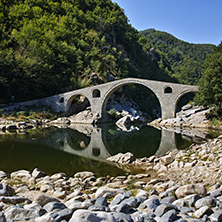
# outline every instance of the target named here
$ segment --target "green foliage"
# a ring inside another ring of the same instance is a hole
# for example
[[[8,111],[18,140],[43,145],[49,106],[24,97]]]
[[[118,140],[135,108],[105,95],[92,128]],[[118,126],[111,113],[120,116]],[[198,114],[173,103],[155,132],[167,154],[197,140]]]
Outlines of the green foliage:
[[[1,117],[9,120],[18,121],[28,121],[31,119],[37,120],[40,119],[47,119],[54,120],[60,117],[64,117],[65,116],[64,113],[59,113],[52,110],[48,108],[46,109],[47,108],[42,109],[38,107],[36,107],[32,106],[34,107],[30,107],[25,111],[19,111],[17,112],[13,111],[9,111],[7,112],[3,110],[0,110],[0,115]]]
[[[218,116],[222,116],[222,43],[220,43],[214,50],[212,54],[208,55],[205,61],[204,65],[205,69],[199,83],[199,92],[198,92],[196,97],[195,98],[196,103],[204,105],[206,107],[213,107],[215,108],[215,112]]]
[[[127,186],[127,190],[132,190],[136,188],[136,186],[134,184],[134,180],[132,179],[128,181]]]
[[[32,0],[27,1],[15,0],[6,1],[2,0],[0,4],[1,11],[0,16],[1,21],[0,28],[0,34],[1,38],[0,45],[0,93],[5,96],[0,99],[1,103],[10,101],[10,96],[15,95],[15,101],[18,101],[39,98],[91,85],[90,76],[93,73],[98,73],[103,82],[107,82],[108,75],[112,75],[116,78],[132,77],[136,77],[168,81],[172,80],[166,72],[159,68],[158,64],[152,61],[150,56],[144,52],[144,43],[145,39],[141,37],[138,31],[128,24],[128,20],[123,11],[118,5],[110,0],[77,0],[73,1],[67,0],[59,0],[61,1],[49,0],[45,1],[39,0],[36,1]]]
[[[205,59],[208,54],[212,53],[215,46],[210,44],[191,44],[180,40],[169,34],[165,32],[157,31],[154,29],[150,29],[139,32],[147,41],[144,45],[144,50],[151,54],[153,53],[149,50],[153,47],[155,50],[155,58],[161,69],[166,73],[172,77],[176,78],[180,83],[189,84],[197,84],[202,75],[203,65]]]
[[[20,115],[27,116],[27,112],[25,111],[20,111],[16,113],[16,116],[19,117]]]
[[[214,130],[210,130],[209,133],[209,138],[216,138],[221,135],[220,131],[216,130],[217,131]]]
[[[31,119],[47,119],[54,120],[60,117],[61,116],[63,115],[61,113],[57,113],[51,110],[46,110],[48,111],[42,110],[38,110],[36,111],[29,111],[28,116]]]
[[[110,109],[108,112],[112,119],[116,120],[122,118],[122,115],[117,113],[117,111],[113,108],[114,109]]]
[[[90,83],[89,79],[83,78],[85,79],[81,79],[79,76],[78,81],[78,86],[81,88],[87,87],[91,84]]]
[[[214,117],[211,122],[210,124],[213,126],[219,127],[218,126],[220,125],[217,119],[217,118]]]
[[[0,109],[0,117],[4,112],[4,110],[2,109]]]

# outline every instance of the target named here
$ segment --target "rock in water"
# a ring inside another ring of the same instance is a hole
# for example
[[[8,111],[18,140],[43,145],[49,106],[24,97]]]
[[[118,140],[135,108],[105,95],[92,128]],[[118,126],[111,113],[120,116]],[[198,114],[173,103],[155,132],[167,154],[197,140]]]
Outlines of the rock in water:
[[[116,125],[121,127],[122,126],[130,124],[135,124],[142,123],[142,122],[139,116],[134,117],[130,115],[126,115],[128,116],[125,116],[120,119],[116,122]]]

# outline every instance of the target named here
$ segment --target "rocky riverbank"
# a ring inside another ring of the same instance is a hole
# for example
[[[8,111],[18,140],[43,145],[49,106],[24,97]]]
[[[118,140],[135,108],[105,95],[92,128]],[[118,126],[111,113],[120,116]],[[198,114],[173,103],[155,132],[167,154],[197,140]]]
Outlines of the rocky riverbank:
[[[211,109],[207,109],[203,107],[199,106],[195,106],[188,104],[184,106],[183,106],[181,111],[177,113],[176,114],[176,118],[172,118],[164,120],[160,118],[155,120],[150,123],[149,124],[149,125],[161,127],[176,128],[208,128],[222,130],[222,126],[217,120],[216,123],[212,123],[207,116],[211,111]]]
[[[0,118],[0,130],[3,132],[8,132],[15,131],[18,133],[23,133],[28,129],[34,129],[37,127],[43,127],[58,126],[62,126],[67,127],[65,126],[70,125],[70,120],[66,117],[61,117],[56,120],[44,119],[32,120],[34,119],[27,119],[23,121],[19,121],[18,119],[14,120],[11,120]]]
[[[146,158],[135,159],[132,154],[123,154],[113,158],[123,168],[136,168],[142,170],[144,173],[126,175],[115,177],[97,177],[91,172],[81,172],[77,173],[72,177],[68,177],[63,173],[57,173],[53,175],[48,175],[36,168],[31,172],[24,170],[14,172],[8,175],[4,172],[0,171],[0,221],[27,221],[27,220],[39,222],[48,221],[69,221],[73,222],[96,221],[130,221],[134,222],[145,221],[162,222],[175,221],[180,222],[193,221],[222,221],[222,147],[222,137],[219,137],[200,145],[194,145],[186,150],[173,150],[163,156],[154,156]]]

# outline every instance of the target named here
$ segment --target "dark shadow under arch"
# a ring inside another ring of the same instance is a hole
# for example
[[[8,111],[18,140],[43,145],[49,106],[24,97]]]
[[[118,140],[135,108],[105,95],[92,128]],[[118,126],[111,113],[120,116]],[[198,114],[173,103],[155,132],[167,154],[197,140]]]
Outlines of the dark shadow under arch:
[[[173,92],[171,87],[167,87],[164,89],[164,93],[169,94],[167,93],[172,93]]]
[[[182,94],[182,95],[178,97],[175,105],[175,116],[177,112],[180,112],[183,106],[191,102],[192,102],[192,101],[195,96],[195,92],[192,92],[188,91]]]
[[[112,100],[111,96],[119,95],[119,100],[123,99],[121,100],[123,101],[118,101],[124,103],[123,93],[130,98],[132,98],[139,106],[140,104],[139,109],[144,112],[148,113],[148,110],[152,117],[154,117],[154,113],[151,113],[151,108],[157,107],[158,111],[155,113],[159,113],[159,115],[152,119],[154,119],[160,117],[161,117],[161,107],[160,102],[157,96],[149,87],[144,84],[135,82],[136,83],[132,83],[128,82],[130,83],[124,83],[120,84],[115,87],[108,92],[103,102],[102,111],[102,115],[103,117],[107,115],[107,106],[109,105],[108,101],[111,99]]]
[[[71,96],[68,100],[66,104],[66,116],[68,116],[79,113],[80,112],[90,108],[90,103],[88,99],[88,98],[83,95],[79,94],[78,94]]]
[[[100,90],[96,89],[94,89],[92,93],[92,97],[95,98],[99,98],[101,95]]]

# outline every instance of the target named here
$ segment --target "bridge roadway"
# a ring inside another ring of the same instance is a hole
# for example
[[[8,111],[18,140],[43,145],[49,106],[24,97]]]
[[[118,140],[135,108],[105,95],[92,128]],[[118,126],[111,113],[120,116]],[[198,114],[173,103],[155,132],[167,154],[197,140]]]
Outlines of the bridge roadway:
[[[156,96],[159,101],[161,109],[162,119],[173,118],[175,117],[176,110],[177,104],[180,98],[184,95],[190,92],[194,92],[198,91],[198,87],[189,85],[179,84],[167,82],[156,81],[143,79],[133,78],[127,78],[94,86],[76,90],[37,100],[25,102],[19,104],[30,105],[35,105],[48,106],[55,110],[68,113],[71,106],[73,100],[76,96],[81,95],[85,96],[89,101],[91,108],[92,114],[92,119],[100,119],[101,122],[105,122],[107,118],[107,114],[106,107],[108,101],[110,97],[116,90],[125,85],[132,84],[137,84],[142,85],[146,87],[152,91]]]

